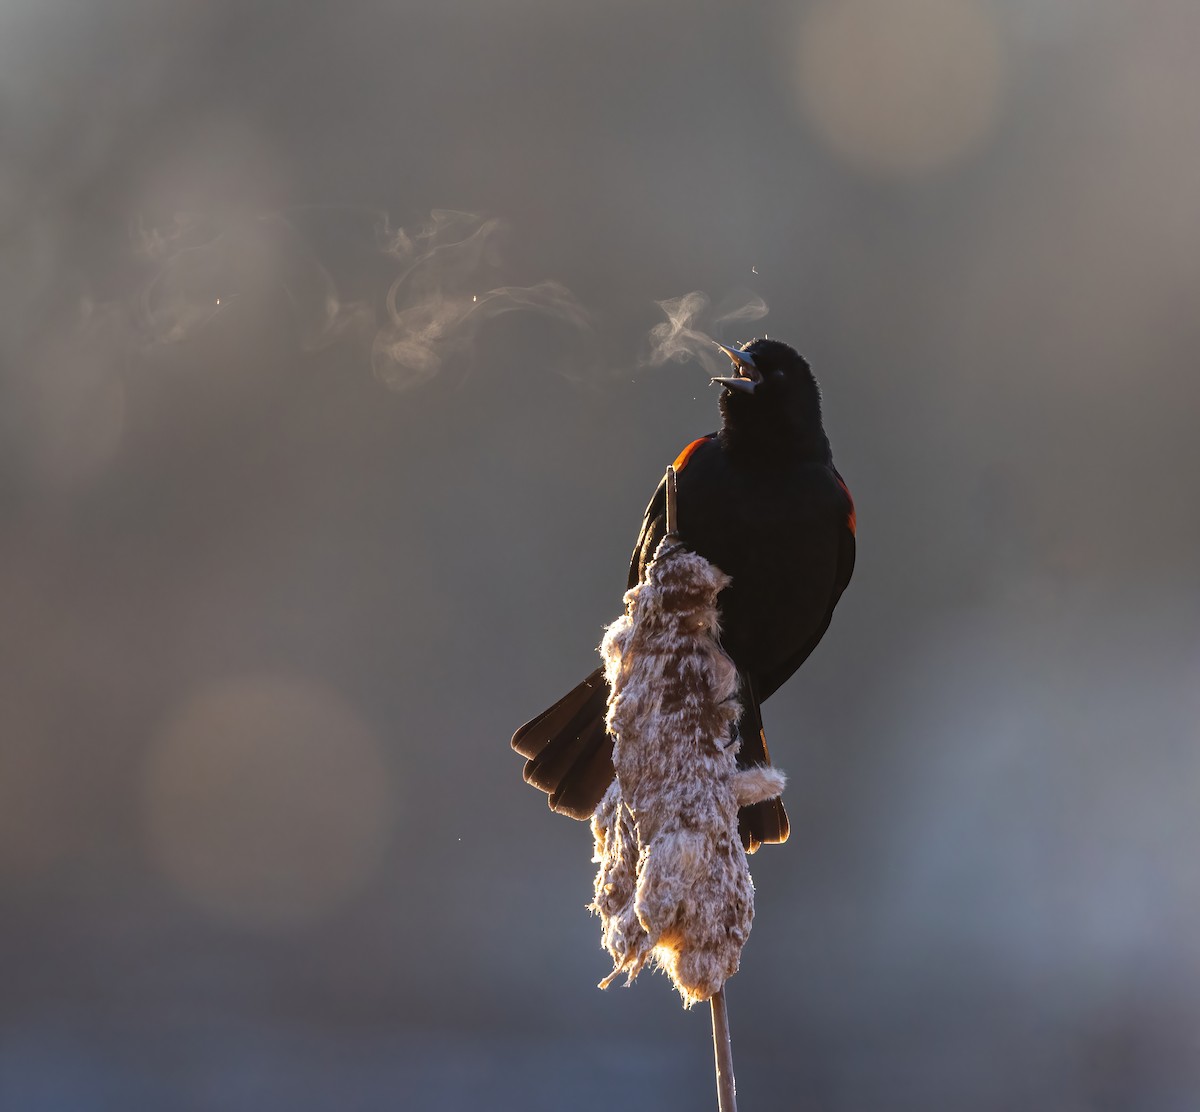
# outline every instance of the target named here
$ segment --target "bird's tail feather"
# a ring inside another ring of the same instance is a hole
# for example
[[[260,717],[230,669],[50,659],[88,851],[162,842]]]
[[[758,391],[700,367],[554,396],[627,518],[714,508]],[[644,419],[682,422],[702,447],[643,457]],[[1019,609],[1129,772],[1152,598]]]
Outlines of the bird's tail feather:
[[[608,690],[602,669],[597,669],[558,701],[516,731],[512,739],[512,748],[527,759],[523,779],[549,795],[549,806],[557,812],[579,820],[589,820],[613,779],[612,740],[605,726]],[[739,812],[739,831],[744,845],[751,854],[763,843],[786,842],[790,825],[781,799],[773,798],[743,807]],[[757,699],[750,684],[743,684],[741,694],[744,709],[738,728],[741,743],[737,761],[739,769],[770,763]]]
[[[549,708],[516,731],[512,739],[512,748],[527,758],[523,779],[549,795],[549,805],[556,811],[578,819],[589,819],[613,779],[612,742],[605,725],[608,689],[601,669],[597,669]]]
[[[748,853],[754,853],[762,843],[776,844],[785,842],[789,836],[790,824],[781,798],[775,797],[742,807],[739,811],[739,834]],[[738,693],[744,709],[738,724],[740,744],[737,756],[737,765],[740,769],[771,765],[758,699],[753,685],[744,677]]]

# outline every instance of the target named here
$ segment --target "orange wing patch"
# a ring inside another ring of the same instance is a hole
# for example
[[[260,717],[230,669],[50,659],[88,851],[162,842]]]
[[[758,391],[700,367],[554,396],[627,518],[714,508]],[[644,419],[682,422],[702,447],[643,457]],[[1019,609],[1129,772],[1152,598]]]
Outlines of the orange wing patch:
[[[856,536],[856,516],[854,500],[843,478],[835,471],[835,476],[838,483],[849,502],[850,506],[847,518],[847,524],[851,534]]]
[[[714,438],[710,435],[698,439],[692,442],[678,455],[673,464],[673,469],[677,472],[681,471],[686,465],[695,451],[709,440]]]

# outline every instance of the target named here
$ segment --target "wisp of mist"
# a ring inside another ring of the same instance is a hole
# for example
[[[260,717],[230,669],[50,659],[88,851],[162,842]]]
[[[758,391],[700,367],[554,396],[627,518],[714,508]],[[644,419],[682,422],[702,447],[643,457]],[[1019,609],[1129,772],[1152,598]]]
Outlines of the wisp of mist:
[[[715,308],[706,294],[696,290],[680,297],[657,302],[667,319],[651,328],[649,352],[640,361],[647,366],[660,366],[669,361],[684,362],[695,359],[713,376],[722,374],[727,361],[714,345],[718,341],[729,344],[737,342],[724,335],[728,327],[760,320],[769,312],[765,299],[752,291],[741,289],[726,295]]]
[[[433,378],[452,356],[467,354],[482,323],[509,312],[528,312],[557,320],[582,333],[591,332],[590,316],[565,285],[548,279],[529,285],[495,284],[502,271],[501,244],[507,228],[501,219],[437,209],[426,223],[414,229],[392,226],[386,214],[367,210],[314,207],[250,216],[222,226],[194,214],[180,214],[165,228],[135,229],[135,249],[152,271],[137,297],[133,323],[141,343],[150,346],[179,343],[214,323],[222,313],[232,313],[276,291],[285,298],[301,349],[313,351],[345,339],[364,350],[378,379],[395,390],[411,389]]]

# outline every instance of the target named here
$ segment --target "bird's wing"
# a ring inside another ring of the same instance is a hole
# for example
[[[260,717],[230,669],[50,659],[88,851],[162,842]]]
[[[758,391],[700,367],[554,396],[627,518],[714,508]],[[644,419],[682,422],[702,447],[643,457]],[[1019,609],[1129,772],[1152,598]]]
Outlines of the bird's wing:
[[[814,629],[810,637],[779,665],[759,676],[758,689],[763,700],[771,695],[796,672],[816,647],[829,627],[834,610],[853,573],[856,555],[856,540],[854,534],[848,526],[839,532],[836,556],[832,564],[827,608],[821,621]]]

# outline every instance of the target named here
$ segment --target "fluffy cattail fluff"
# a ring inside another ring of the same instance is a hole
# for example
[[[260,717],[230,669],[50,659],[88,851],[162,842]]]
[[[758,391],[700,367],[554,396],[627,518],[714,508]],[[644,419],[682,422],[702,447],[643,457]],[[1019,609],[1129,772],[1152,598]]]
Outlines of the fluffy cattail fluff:
[[[603,988],[624,972],[630,983],[652,957],[670,977],[688,1005],[710,998],[737,970],[753,917],[753,886],[738,831],[738,806],[774,797],[783,790],[784,776],[772,767],[737,770],[732,735],[740,713],[737,669],[718,644],[717,596],[731,579],[669,535],[661,544],[643,582],[625,594],[625,615],[609,627],[601,645],[610,691],[607,722],[613,736],[616,777],[592,818],[598,865],[593,909],[602,919],[602,941],[615,965]]]

